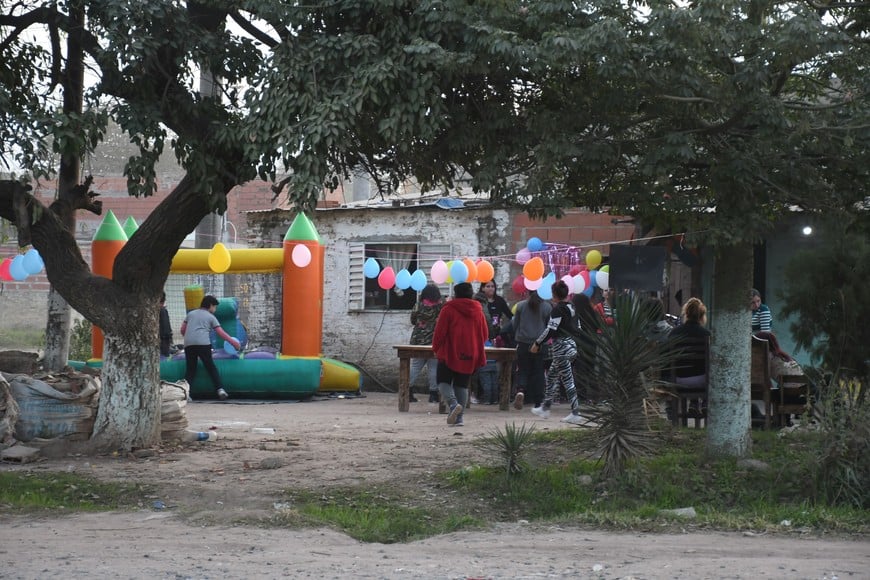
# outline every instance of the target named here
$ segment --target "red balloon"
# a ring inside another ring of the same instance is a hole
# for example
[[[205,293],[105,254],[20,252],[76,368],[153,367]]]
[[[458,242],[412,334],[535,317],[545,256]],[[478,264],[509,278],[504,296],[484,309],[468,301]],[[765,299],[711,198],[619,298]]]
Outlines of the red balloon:
[[[395,284],[395,273],[392,267],[388,266],[382,270],[378,276],[378,283],[379,287],[385,290],[391,289]]]
[[[524,283],[524,278],[522,275],[518,275],[512,283],[511,287],[513,291],[517,296],[521,296],[526,293],[526,289]]]
[[[13,278],[10,272],[10,268],[12,260],[7,258],[8,259],[3,259],[0,263],[0,278],[4,281],[13,281]]]
[[[570,267],[569,274],[572,278],[573,277],[577,275],[583,270],[585,269],[585,267],[580,265],[574,265]]]

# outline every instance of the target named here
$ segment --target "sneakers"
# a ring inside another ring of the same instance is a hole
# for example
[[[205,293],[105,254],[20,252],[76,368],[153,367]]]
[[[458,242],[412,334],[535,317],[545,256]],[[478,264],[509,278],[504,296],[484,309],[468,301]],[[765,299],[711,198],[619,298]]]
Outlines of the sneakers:
[[[516,410],[522,410],[524,401],[524,392],[518,392],[515,397],[513,405]]]
[[[450,412],[447,418],[447,425],[453,425],[457,424],[457,420],[458,420],[463,410],[462,405],[456,404],[455,406],[451,407]]]
[[[550,416],[550,411],[545,409],[542,407],[535,407],[531,409],[532,413],[539,417],[543,419],[548,419]]]
[[[582,425],[587,423],[588,421],[579,414],[572,413],[567,416],[560,421],[574,425]]]
[[[221,401],[224,401],[228,399],[228,393],[222,388],[218,388],[220,389],[217,389],[216,393],[218,397]]]
[[[409,402],[413,403],[418,402],[418,400],[412,392],[409,397]]]
[[[439,395],[437,391],[430,391],[429,394],[429,403],[438,403],[439,401]]]
[[[454,427],[460,427],[464,426],[463,417],[462,413],[461,412],[457,418],[456,417],[456,422],[454,423]]]

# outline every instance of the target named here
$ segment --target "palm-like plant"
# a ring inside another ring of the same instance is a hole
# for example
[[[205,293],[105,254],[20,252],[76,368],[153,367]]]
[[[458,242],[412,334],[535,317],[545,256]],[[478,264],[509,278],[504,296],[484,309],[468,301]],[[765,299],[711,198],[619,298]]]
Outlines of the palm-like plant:
[[[505,425],[504,431],[497,428],[492,430],[489,436],[479,440],[479,445],[486,449],[496,452],[502,460],[508,477],[521,473],[525,467],[522,457],[526,450],[536,427],[524,424],[519,427],[513,423]]]
[[[648,331],[654,320],[649,306],[640,299],[624,294],[616,299],[617,325],[610,327],[600,327],[593,337],[596,348],[595,360],[589,380],[597,385],[606,402],[593,411],[590,419],[598,425],[595,453],[603,462],[603,477],[618,476],[633,459],[647,455],[655,449],[657,437],[650,427],[644,404],[650,393],[650,382],[644,378],[654,369],[667,368],[677,353],[670,342],[658,342],[648,338]]]

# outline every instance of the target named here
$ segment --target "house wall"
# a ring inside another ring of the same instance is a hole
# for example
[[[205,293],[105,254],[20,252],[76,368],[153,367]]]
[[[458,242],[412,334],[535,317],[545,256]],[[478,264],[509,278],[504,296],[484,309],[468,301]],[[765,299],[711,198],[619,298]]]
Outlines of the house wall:
[[[317,211],[312,220],[326,248],[323,335],[323,353],[327,356],[355,364],[363,370],[367,388],[397,389],[399,364],[392,345],[408,343],[410,333],[410,312],[406,310],[352,311],[348,301],[349,243],[453,243],[453,255],[442,257],[446,260],[456,257],[487,257],[494,265],[498,290],[511,304],[522,297],[513,294],[511,283],[521,272],[521,266],[515,263],[515,255],[533,235],[548,243],[559,243],[600,250],[605,256],[609,254],[609,243],[631,241],[635,226],[630,223],[613,223],[614,216],[593,214],[579,210],[569,210],[562,219],[534,220],[520,212],[488,208],[468,208],[460,210],[444,210],[431,206],[346,208]],[[282,240],[294,216],[293,212],[277,211],[247,213],[248,230],[257,247],[274,247],[275,240]],[[279,334],[273,329],[263,329],[263,335]]]

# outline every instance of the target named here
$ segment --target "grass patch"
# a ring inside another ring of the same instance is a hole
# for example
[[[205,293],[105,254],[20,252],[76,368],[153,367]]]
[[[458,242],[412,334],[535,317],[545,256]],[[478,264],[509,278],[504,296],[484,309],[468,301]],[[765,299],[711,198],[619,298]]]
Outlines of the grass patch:
[[[621,477],[606,483],[601,477],[601,463],[584,456],[593,438],[586,430],[562,429],[531,434],[529,443],[529,464],[523,471],[510,473],[504,468],[503,445],[493,450],[491,466],[471,465],[440,474],[428,489],[376,488],[331,490],[324,494],[289,492],[287,506],[272,518],[271,525],[298,527],[325,525],[335,527],[361,541],[385,543],[406,542],[456,530],[478,528],[497,522],[524,520],[542,523],[571,523],[618,530],[677,531],[689,528],[782,533],[839,534],[867,534],[870,530],[870,512],[849,506],[829,506],[813,502],[811,467],[814,434],[793,434],[783,439],[772,432],[754,432],[754,458],[766,462],[770,469],[758,470],[738,465],[737,460],[710,461],[703,456],[705,433],[701,430],[681,430],[661,434],[663,441],[658,455],[632,462]],[[663,511],[692,506],[698,516],[688,520]]]
[[[5,349],[21,349],[43,347],[45,340],[45,333],[43,329],[28,327],[8,327],[0,330],[0,348]]]
[[[0,472],[0,513],[26,513],[53,510],[82,511],[106,511],[137,506],[147,490],[139,485],[100,482],[73,474],[53,473]]]
[[[328,495],[317,495],[306,492],[292,492],[289,496],[288,506],[271,519],[272,525],[307,526],[328,525],[341,530],[355,539],[365,542],[390,543],[407,542],[462,529],[483,527],[484,522],[470,515],[408,504],[408,499],[397,495],[388,495],[380,490],[363,491],[348,489],[344,490],[334,490]]]

